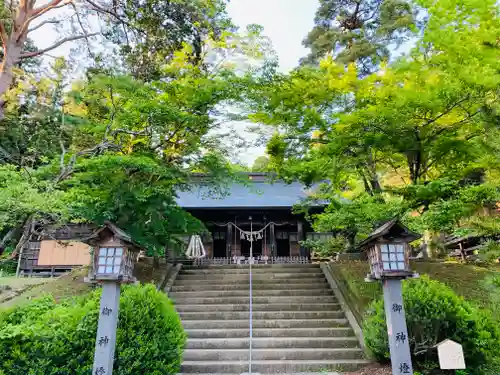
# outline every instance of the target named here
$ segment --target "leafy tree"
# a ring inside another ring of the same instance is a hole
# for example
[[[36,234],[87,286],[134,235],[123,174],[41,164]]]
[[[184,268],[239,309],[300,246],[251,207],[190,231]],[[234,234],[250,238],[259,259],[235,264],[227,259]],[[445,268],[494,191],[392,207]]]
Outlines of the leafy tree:
[[[194,0],[161,1],[153,0],[139,1],[135,0],[116,1],[117,17],[110,18],[110,28],[104,33],[119,46],[119,51],[126,61],[127,70],[136,78],[148,81],[156,80],[165,75],[164,66],[173,60],[175,53],[189,46],[189,59],[195,66],[201,63],[206,64],[206,48],[207,40],[221,41],[228,32],[234,32],[235,28],[226,14],[226,2],[221,0],[208,1]]]
[[[252,167],[252,171],[255,172],[266,172],[268,169],[269,162],[269,158],[266,156],[261,156],[257,158],[256,159]]]
[[[323,58],[331,54],[339,64],[357,63],[359,72],[363,74],[368,74],[373,72],[381,62],[388,59],[391,46],[398,46],[410,36],[415,24],[415,12],[412,4],[405,0],[320,0],[320,4],[315,17],[315,25],[303,42],[304,46],[311,49],[310,54],[301,63],[317,63]]]
[[[176,234],[203,232],[203,225],[176,205],[176,192],[188,189],[192,173],[205,173],[208,177],[206,183],[214,189],[222,189],[227,179],[233,178],[233,172],[225,157],[226,151],[221,145],[221,134],[216,132],[227,117],[224,107],[241,100],[242,93],[259,72],[242,64],[234,65],[229,62],[233,56],[261,57],[260,28],[253,27],[241,35],[234,34],[219,41],[209,40],[219,64],[207,72],[205,60],[193,61],[190,45],[176,52],[162,70],[169,78],[144,82],[129,76],[110,71],[103,75],[100,69],[88,70],[85,80],[74,81],[71,91],[64,90],[66,82],[63,76],[64,66],[58,67],[60,73],[46,80],[46,85],[34,85],[29,104],[32,110],[27,118],[36,130],[40,127],[40,141],[27,143],[32,160],[27,157],[27,151],[17,152],[16,147],[20,140],[29,139],[31,129],[27,126],[20,126],[15,107],[8,113],[14,124],[2,136],[7,140],[12,138],[13,129],[19,130],[18,138],[9,145],[9,156],[15,155],[18,160],[4,159],[11,171],[15,171],[11,164],[17,163],[17,179],[28,179],[21,187],[30,186],[26,193],[36,199],[28,207],[6,214],[4,232],[19,224],[31,229],[40,218],[46,219],[42,224],[68,221],[101,223],[106,220],[112,220],[129,232],[142,244],[156,254],[162,253],[175,239]],[[28,198],[6,184],[5,201],[11,200],[11,205]],[[38,207],[45,194],[52,194],[45,206]],[[43,144],[50,144],[50,148],[44,149]]]
[[[333,57],[324,58],[317,67],[303,66],[288,74],[278,75],[250,95],[255,109],[250,119],[273,126],[277,131],[266,146],[272,165],[284,179],[298,178],[309,184],[328,179],[331,189],[322,197],[331,202],[326,214],[314,218],[326,230],[343,226],[364,234],[378,222],[377,212],[392,212],[396,201],[395,211],[421,230],[454,230],[459,226],[470,225],[477,209],[498,199],[494,186],[498,178],[498,124],[497,117],[498,59],[493,59],[499,34],[500,21],[494,2],[473,2],[459,1],[460,7],[443,0],[435,2],[418,1],[429,16],[422,35],[411,55],[381,66],[379,71],[368,75],[360,74],[354,63],[345,66]],[[338,196],[347,196],[351,204],[339,204]],[[369,194],[376,206],[366,203]]]

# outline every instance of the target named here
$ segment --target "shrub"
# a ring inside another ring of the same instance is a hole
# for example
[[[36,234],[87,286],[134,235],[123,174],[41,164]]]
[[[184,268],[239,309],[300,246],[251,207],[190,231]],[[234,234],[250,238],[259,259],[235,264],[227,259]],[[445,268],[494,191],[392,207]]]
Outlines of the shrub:
[[[439,373],[439,367],[437,353],[433,346],[445,339],[449,338],[463,345],[467,366],[471,374],[488,374],[485,369],[495,367],[500,346],[500,332],[496,325],[487,313],[478,309],[454,293],[452,289],[437,281],[431,280],[426,276],[418,280],[411,280],[404,283],[403,292],[409,335],[410,348],[412,353],[414,367],[422,373],[427,374]],[[388,347],[387,329],[385,319],[385,314],[382,299],[374,302],[368,310],[367,317],[364,322],[365,343],[378,361],[386,361],[390,358]]]
[[[346,239],[341,236],[337,236],[331,238],[327,240],[316,240],[308,239],[301,242],[301,246],[309,249],[313,252],[315,256],[322,258],[328,258],[336,255],[336,254],[344,252],[346,248]]]
[[[479,258],[484,261],[490,263],[497,263],[500,258],[500,243],[491,240],[484,243],[484,247],[480,250],[479,254]]]
[[[91,373],[99,306],[100,290],[81,298],[57,303],[52,297],[46,297],[23,306],[10,309],[0,314],[0,374],[11,375],[27,374],[32,375],[87,375]],[[166,295],[157,291],[152,284],[144,286],[127,286],[122,288],[117,336],[114,373],[118,375],[161,374],[175,374],[179,372],[185,340],[185,336],[178,316]]]

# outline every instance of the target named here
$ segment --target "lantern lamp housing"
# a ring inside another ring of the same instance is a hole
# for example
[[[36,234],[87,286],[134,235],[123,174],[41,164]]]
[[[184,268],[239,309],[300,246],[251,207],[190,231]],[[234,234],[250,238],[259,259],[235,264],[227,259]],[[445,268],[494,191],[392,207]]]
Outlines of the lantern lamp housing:
[[[421,237],[420,235],[411,231],[396,219],[393,219],[373,231],[367,239],[360,244],[362,251],[366,252],[370,267],[370,273],[366,278],[370,280],[379,280],[387,278],[406,278],[414,276],[410,266],[410,253],[411,249],[409,243]]]
[[[105,224],[84,241],[93,248],[92,262],[89,273],[88,281],[92,282],[103,281],[114,281],[124,283],[131,283],[136,281],[133,275],[134,265],[138,257],[141,247],[136,243],[132,239],[128,234],[110,222],[106,222]]]

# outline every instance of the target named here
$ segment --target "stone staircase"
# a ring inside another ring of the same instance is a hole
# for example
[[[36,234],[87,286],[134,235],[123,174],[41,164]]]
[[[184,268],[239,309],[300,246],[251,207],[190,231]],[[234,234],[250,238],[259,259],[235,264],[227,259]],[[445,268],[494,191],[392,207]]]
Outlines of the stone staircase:
[[[286,374],[331,371],[350,371],[358,369],[367,364],[356,338],[318,264],[291,264],[287,265],[253,265],[253,309],[252,372],[264,374]],[[170,293],[188,336],[182,367],[183,374],[239,374],[248,372],[249,348],[249,267],[236,266],[216,266],[201,269],[185,268],[181,270]]]

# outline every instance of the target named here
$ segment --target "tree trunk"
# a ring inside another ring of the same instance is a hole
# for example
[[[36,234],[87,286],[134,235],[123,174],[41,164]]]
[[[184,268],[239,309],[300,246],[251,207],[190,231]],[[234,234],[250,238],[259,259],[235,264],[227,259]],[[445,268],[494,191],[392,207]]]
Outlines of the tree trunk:
[[[14,80],[13,69],[21,61],[22,50],[27,40],[28,28],[34,14],[32,12],[35,2],[23,0],[17,7],[16,15],[12,23],[9,35],[5,27],[5,20],[0,21],[1,25],[0,32],[1,40],[3,47],[3,60],[0,66],[0,120],[4,117],[4,113],[6,101],[5,95],[10,88]]]
[[[8,242],[12,239],[16,231],[16,228],[11,228],[2,239],[0,242],[0,248],[4,248]]]
[[[423,245],[424,249],[423,252],[430,258],[440,258],[443,254],[442,248],[444,237],[443,233],[426,230],[423,236]]]

